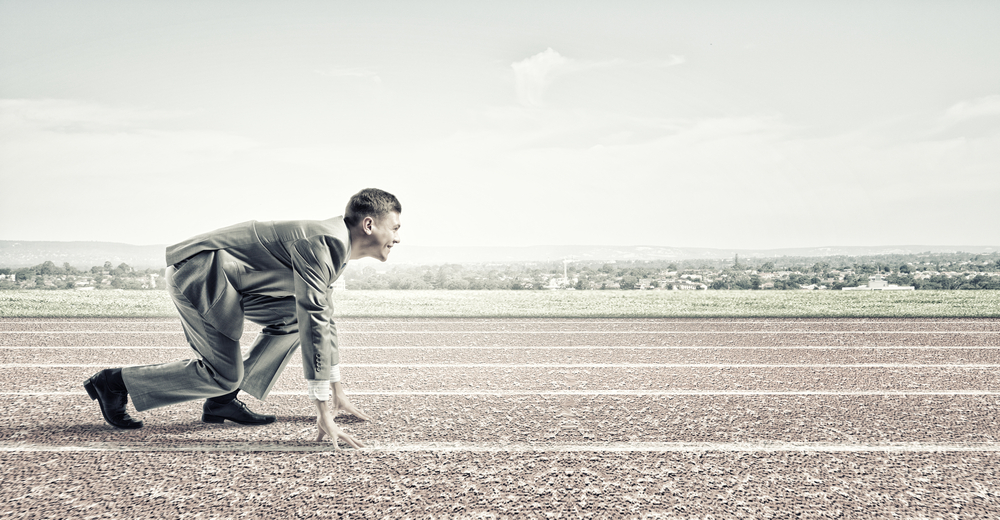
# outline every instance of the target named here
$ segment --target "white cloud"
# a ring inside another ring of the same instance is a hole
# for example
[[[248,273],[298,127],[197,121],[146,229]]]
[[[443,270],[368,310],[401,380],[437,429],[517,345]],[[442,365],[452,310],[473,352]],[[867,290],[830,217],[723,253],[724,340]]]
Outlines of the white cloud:
[[[141,107],[131,107],[111,106],[73,100],[57,99],[0,99],[0,130],[5,132],[15,129],[19,131],[30,129],[56,131],[106,131],[113,128],[120,129],[145,125],[190,116],[192,112],[158,110]]]
[[[73,193],[84,199],[106,190],[118,190],[122,194],[145,190],[148,185],[163,185],[164,181],[209,183],[211,178],[235,178],[238,172],[226,171],[225,163],[260,146],[255,140],[240,135],[192,126],[183,113],[67,100],[0,100],[0,163],[9,178],[8,186],[15,192],[30,191],[34,182],[49,182],[55,192]],[[11,206],[35,205],[32,211],[58,211],[53,205],[59,198],[38,200],[13,200],[4,202]]]
[[[515,86],[519,102],[527,106],[541,106],[543,92],[553,79],[570,64],[571,60],[567,59],[551,48],[547,48],[545,51],[511,65],[515,75]]]
[[[5,159],[34,157],[33,162],[40,164],[58,161],[76,165],[76,169],[87,169],[89,159],[109,164],[133,162],[150,165],[150,158],[161,155],[173,162],[185,153],[230,153],[255,146],[253,141],[244,137],[221,132],[194,128],[172,128],[192,112],[156,110],[139,107],[111,106],[74,100],[50,99],[1,99],[0,104],[0,132],[4,137],[0,147],[0,157]]]
[[[954,121],[970,119],[982,116],[1000,115],[1000,95],[992,95],[970,100],[965,100],[955,104],[945,112],[945,119]]]
[[[592,61],[572,59],[563,56],[551,48],[528,58],[511,64],[515,78],[515,87],[518,100],[523,106],[538,107],[543,105],[543,95],[548,86],[558,77],[565,74],[612,67],[633,68],[664,68],[682,64],[686,61],[682,56],[670,55],[667,59],[647,61],[631,61],[623,59],[616,59],[604,61]]]
[[[978,139],[885,139],[883,128],[859,129],[835,135],[809,135],[777,114],[683,119],[632,118],[616,113],[499,107],[486,114],[493,128],[459,135],[413,162],[452,179],[449,204],[421,209],[429,222],[446,219],[448,214],[510,214],[510,208],[547,208],[537,212],[517,211],[503,219],[476,220],[454,234],[473,244],[623,243],[741,247],[784,247],[794,245],[960,242],[974,244],[990,240],[970,226],[956,225],[962,220],[984,218],[991,211],[979,201],[1000,194],[1000,178],[993,175],[1000,160],[1000,135]],[[624,211],[640,226],[608,233],[607,217]],[[462,180],[461,172],[473,172],[478,180],[474,183]],[[526,217],[545,217],[546,226],[536,226]],[[872,224],[894,224],[871,231]],[[519,228],[516,238],[505,229]],[[419,202],[433,204],[432,195]]]

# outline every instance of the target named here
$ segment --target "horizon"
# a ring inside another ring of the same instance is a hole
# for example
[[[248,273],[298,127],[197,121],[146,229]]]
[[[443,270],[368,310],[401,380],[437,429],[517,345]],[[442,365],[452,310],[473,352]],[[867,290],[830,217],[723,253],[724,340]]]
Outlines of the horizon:
[[[531,244],[510,246],[504,245],[476,245],[472,246],[454,245],[411,245],[417,248],[455,249],[502,248],[539,248],[543,247],[566,248],[579,248],[583,247],[602,248],[642,248],[691,249],[767,251],[774,250],[807,249],[860,248],[917,248],[921,247],[940,248],[969,247],[980,249],[996,249],[1000,252],[1000,245],[981,244],[901,244],[881,243],[872,245],[846,244],[805,245],[801,246],[771,247],[709,247],[678,245],[628,244],[584,244]],[[0,239],[0,243],[5,242],[79,243],[86,243],[122,245],[136,247],[168,247],[169,243],[147,243],[143,244],[98,240],[46,240],[24,239]]]
[[[959,244],[986,248],[1000,243],[997,205],[1000,189],[1000,71],[993,58],[1000,50],[1000,3],[831,2],[799,4],[718,0],[689,4],[640,1],[620,4],[566,1],[484,4],[437,0],[401,4],[375,1],[358,4],[309,0],[249,5],[216,2],[165,4],[105,0],[83,3],[65,1],[0,4],[0,240],[169,244],[244,220],[323,219],[339,215],[350,194],[371,185],[395,193],[402,202],[402,244],[423,247],[565,247],[582,244],[746,250],[884,246],[888,244]]]
[[[359,259],[351,262],[357,269],[369,266],[382,270],[419,265],[452,265],[548,263],[572,262],[579,263],[722,261],[729,262],[736,258],[749,262],[786,259],[866,258],[891,256],[914,257],[925,255],[984,255],[990,257],[1000,255],[1000,246],[944,246],[922,245],[843,246],[766,249],[728,249],[655,246],[543,246],[490,246],[463,248],[458,246],[422,247],[393,253],[388,262],[383,263],[373,259]],[[65,262],[77,267],[91,267],[110,260],[114,265],[123,262],[134,267],[163,267],[163,245],[135,245],[122,243],[90,241],[14,241],[0,240],[0,268],[20,268],[40,265],[49,260],[59,265]]]

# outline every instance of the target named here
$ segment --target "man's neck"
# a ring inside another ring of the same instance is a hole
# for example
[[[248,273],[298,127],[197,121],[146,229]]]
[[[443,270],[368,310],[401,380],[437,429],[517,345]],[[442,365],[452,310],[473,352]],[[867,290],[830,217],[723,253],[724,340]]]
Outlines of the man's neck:
[[[370,256],[365,249],[366,249],[364,245],[367,241],[368,236],[356,227],[351,227],[349,230],[351,251],[350,252],[350,260],[356,260]]]

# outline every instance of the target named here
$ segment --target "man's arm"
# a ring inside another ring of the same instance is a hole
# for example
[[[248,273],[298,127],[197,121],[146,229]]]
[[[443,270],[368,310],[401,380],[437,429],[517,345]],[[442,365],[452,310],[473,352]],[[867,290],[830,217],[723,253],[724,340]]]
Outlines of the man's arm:
[[[364,445],[343,432],[333,421],[338,409],[338,401],[334,401],[332,412],[327,404],[333,385],[339,385],[339,356],[336,329],[333,323],[333,309],[330,286],[335,279],[337,267],[347,262],[347,246],[332,237],[318,236],[299,240],[294,243],[291,251],[295,289],[296,311],[299,324],[304,375],[308,381],[309,395],[317,407],[318,441],[329,435],[335,444],[341,438],[356,448]]]
[[[335,262],[346,262],[347,247],[332,237],[317,236],[300,239],[292,244],[291,253],[296,304],[296,315],[298,319],[304,375],[307,380],[330,380],[332,366],[339,364],[336,330],[332,325],[333,309],[330,303],[330,286],[336,275]]]

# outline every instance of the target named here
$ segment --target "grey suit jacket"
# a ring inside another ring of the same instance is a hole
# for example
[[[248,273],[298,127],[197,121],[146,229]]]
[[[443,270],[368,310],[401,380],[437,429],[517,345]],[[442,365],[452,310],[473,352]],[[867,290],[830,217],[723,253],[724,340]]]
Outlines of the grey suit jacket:
[[[349,231],[341,216],[322,221],[297,221],[245,222],[196,236],[166,249],[166,263],[176,268],[172,276],[173,282],[184,295],[199,311],[205,320],[228,337],[238,340],[242,334],[244,317],[241,302],[242,294],[259,294],[278,298],[294,296],[295,300],[305,375],[307,379],[328,380],[332,366],[339,363],[339,356],[330,287],[343,271],[350,257],[351,248]]]

